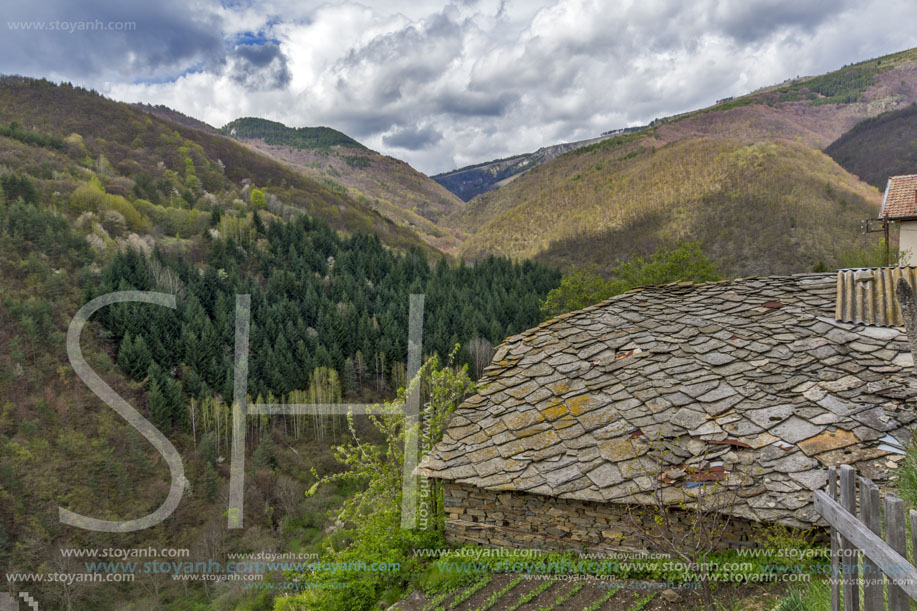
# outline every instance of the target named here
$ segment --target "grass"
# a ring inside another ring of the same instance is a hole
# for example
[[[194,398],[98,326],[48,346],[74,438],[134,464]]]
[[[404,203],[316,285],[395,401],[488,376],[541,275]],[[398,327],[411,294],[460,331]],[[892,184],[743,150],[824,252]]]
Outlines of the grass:
[[[491,583],[492,579],[492,575],[486,575],[472,586],[459,593],[450,603],[446,609],[453,609],[482,589]]]
[[[555,579],[549,579],[532,590],[524,594],[513,604],[508,607],[506,611],[515,611],[522,606],[533,600],[541,594],[553,586],[558,581]]]
[[[823,580],[814,579],[806,584],[792,588],[785,597],[779,601],[770,611],[822,611],[831,608],[831,589],[829,584]]]
[[[584,607],[583,611],[597,611],[609,600],[619,591],[619,588],[610,588],[603,596],[588,606]]]
[[[655,599],[658,594],[657,590],[648,593],[644,596],[638,599],[635,604],[629,607],[628,611],[641,611],[647,606]]]
[[[570,590],[565,593],[558,596],[552,604],[548,606],[539,608],[539,611],[552,611],[554,608],[562,605],[578,594],[580,590],[584,587],[582,582],[577,582]]]
[[[474,611],[487,611],[495,605],[500,600],[517,586],[525,579],[522,575],[514,579],[500,590],[494,593],[479,607]]]

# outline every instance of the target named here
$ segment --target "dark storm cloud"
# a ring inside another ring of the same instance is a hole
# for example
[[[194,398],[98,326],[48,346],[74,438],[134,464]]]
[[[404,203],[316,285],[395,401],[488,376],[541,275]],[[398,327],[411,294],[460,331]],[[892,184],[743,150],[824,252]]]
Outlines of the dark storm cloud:
[[[277,89],[285,87],[289,84],[291,77],[286,58],[277,44],[271,42],[263,44],[247,44],[236,47],[232,55],[232,66],[230,70],[230,75],[233,80],[248,89],[256,90]]]
[[[760,0],[753,2],[723,3],[716,5],[709,15],[710,23],[722,29],[723,33],[742,43],[754,43],[784,29],[795,29],[805,31],[812,31],[824,22],[834,18],[841,12],[854,5],[854,0]]]
[[[512,105],[519,100],[520,94],[512,92],[482,92],[459,91],[442,95],[436,99],[436,109],[441,112],[459,116],[470,116],[494,117],[504,115]]]
[[[422,127],[417,126],[398,127],[393,133],[383,136],[382,141],[386,146],[410,150],[419,150],[428,148],[442,140],[442,133],[431,126]]]
[[[219,70],[225,59],[224,45],[219,19],[212,13],[197,9],[191,13],[187,4],[178,0],[147,2],[123,2],[116,0],[89,0],[76,3],[65,0],[52,0],[48,2],[24,2],[6,3],[2,12],[0,43],[0,72],[24,74],[32,76],[54,76],[88,82],[105,79],[124,81],[167,79],[187,70]]]

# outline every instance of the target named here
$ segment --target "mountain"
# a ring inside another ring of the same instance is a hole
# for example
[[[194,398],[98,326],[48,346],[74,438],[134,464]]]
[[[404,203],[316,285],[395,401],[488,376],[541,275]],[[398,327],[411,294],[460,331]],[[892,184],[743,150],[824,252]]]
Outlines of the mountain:
[[[480,194],[506,185],[525,172],[570,151],[599,142],[611,136],[604,135],[599,137],[576,142],[564,143],[543,147],[532,153],[522,154],[465,167],[431,176],[434,180],[466,202]]]
[[[390,399],[406,382],[409,294],[424,294],[423,354],[460,367],[489,358],[491,345],[542,321],[539,303],[560,280],[558,271],[534,263],[492,258],[473,266],[453,263],[414,234],[349,197],[211,130],[172,120],[170,110],[123,105],[81,88],[18,77],[0,78],[0,490],[0,565],[4,573],[87,573],[109,570],[85,565],[105,557],[67,556],[63,550],[188,549],[188,561],[226,563],[235,554],[283,553],[316,555],[337,526],[327,516],[363,484],[343,481],[306,498],[314,479],[341,471],[332,447],[350,440],[345,419],[326,416],[249,418],[245,423],[244,530],[227,530],[227,501],[232,459],[236,295],[250,295],[249,401],[374,403]],[[281,572],[265,574],[266,588],[227,587],[137,571],[137,583],[38,582],[21,583],[42,609],[267,609],[283,590]],[[177,509],[163,522],[137,532],[96,532],[61,523],[58,508],[114,522],[152,513],[169,494],[170,466],[153,444],[105,404],[77,376],[68,355],[68,328],[76,312],[94,297],[128,289],[175,295],[174,309],[135,302],[102,308],[84,328],[79,347],[92,370],[171,441],[181,456],[187,483]],[[365,417],[353,421],[354,434],[374,442],[380,435]]]
[[[825,152],[847,170],[880,189],[884,190],[889,176],[917,173],[917,105],[913,104],[905,108],[885,113],[873,118],[862,121],[826,148]]]
[[[214,134],[220,133],[216,128],[205,122],[189,116],[163,105],[154,105],[142,103],[135,103],[131,105],[140,110],[158,117],[164,120],[179,124],[199,130]]]
[[[462,206],[463,202],[447,190],[403,161],[379,154],[339,131],[326,127],[291,128],[277,122],[254,118],[241,118],[221,128],[221,133],[234,138],[253,150],[276,160],[297,172],[321,183],[329,188],[347,195],[397,224],[418,233],[427,243],[444,252],[455,252],[462,236],[440,224],[444,218]]]
[[[231,208],[246,203],[255,189],[264,193],[269,210],[275,215],[286,216],[306,212],[324,219],[332,228],[349,233],[359,231],[377,234],[390,245],[404,248],[424,243],[416,233],[389,220],[343,193],[293,171],[277,161],[256,153],[227,137],[166,120],[130,105],[109,100],[94,92],[67,84],[55,85],[47,81],[18,77],[3,77],[0,81],[0,123],[16,124],[28,131],[38,131],[63,142],[64,155],[56,159],[45,174],[61,181],[60,190],[65,197],[77,186],[72,177],[86,170],[68,170],[68,165],[94,170],[106,190],[115,195],[141,198],[145,202],[170,209],[172,214],[204,215],[215,205],[223,202]],[[20,159],[8,159],[2,162],[14,168],[27,162],[36,163],[33,151],[24,151]]]
[[[646,255],[682,241],[699,241],[705,253],[720,264],[724,276],[769,275],[809,270],[820,261],[836,262],[845,247],[863,242],[858,230],[862,219],[877,215],[879,192],[857,180],[822,153],[800,144],[777,141],[748,144],[735,140],[686,139],[656,148],[633,142],[579,151],[562,157],[535,170],[506,187],[471,200],[461,220],[480,227],[463,246],[463,254],[472,259],[492,254],[537,260],[562,267],[593,263],[605,271],[630,255]]]
[[[860,220],[876,215],[880,195],[821,151],[865,119],[906,108],[917,100],[917,50],[910,50],[855,64],[824,75],[797,79],[695,111],[655,120],[644,129],[616,135],[566,153],[520,175],[509,184],[476,196],[446,222],[469,235],[460,254],[473,259],[494,253],[521,258],[531,257],[565,267],[591,262],[606,270],[630,254],[645,254],[679,241],[698,240],[728,275],[770,274],[806,271],[818,263],[837,264],[848,249],[862,248],[866,241],[859,231]],[[877,174],[896,171],[875,158],[871,160]]]

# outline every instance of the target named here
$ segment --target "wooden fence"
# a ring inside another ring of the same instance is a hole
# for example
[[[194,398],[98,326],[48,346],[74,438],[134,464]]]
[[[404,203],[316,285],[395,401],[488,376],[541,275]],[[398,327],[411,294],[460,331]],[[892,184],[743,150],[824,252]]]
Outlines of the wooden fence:
[[[840,611],[842,589],[844,611],[860,611],[860,587],[862,581],[864,611],[885,611],[885,584],[889,611],[909,611],[910,599],[917,600],[917,568],[907,561],[907,543],[904,502],[892,494],[884,498],[885,541],[882,537],[879,490],[868,478],[857,477],[855,469],[847,465],[841,465],[839,482],[836,467],[829,468],[827,491],[814,491],[814,509],[831,525],[832,593],[832,611]],[[917,557],[917,511],[911,510],[909,514],[914,550]],[[863,574],[861,578],[858,559],[861,554],[863,561]],[[859,483],[859,504],[857,500],[857,483]]]

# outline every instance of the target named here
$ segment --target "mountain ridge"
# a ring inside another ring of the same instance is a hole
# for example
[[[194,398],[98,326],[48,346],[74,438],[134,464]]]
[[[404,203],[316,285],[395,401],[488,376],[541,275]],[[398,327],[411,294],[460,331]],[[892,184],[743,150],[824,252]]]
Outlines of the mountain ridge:
[[[819,264],[837,264],[843,257],[842,248],[865,248],[865,238],[859,234],[859,221],[876,214],[879,194],[821,151],[862,121],[917,102],[917,48],[850,65],[823,75],[797,79],[693,111],[655,120],[647,127],[572,150],[526,172],[505,186],[477,195],[446,221],[469,235],[460,252],[471,260],[490,254],[533,259],[567,268],[593,262],[606,271],[630,254],[644,255],[680,240],[699,240],[721,265],[726,275],[772,274],[806,271]],[[758,261],[740,237],[743,223],[755,222],[759,241],[768,236],[785,247]],[[760,207],[792,210],[793,223],[786,223],[781,236],[768,231],[768,219],[753,214]],[[712,239],[698,218],[709,226],[721,226],[710,206],[720,206],[736,225],[721,228],[723,239]],[[800,196],[818,211],[823,227],[809,224]],[[759,162],[770,168],[771,178],[767,180],[756,171]],[[698,154],[714,154],[708,166],[693,159]],[[733,204],[744,201],[747,205],[744,212]],[[818,233],[834,236],[829,244]],[[683,153],[683,160],[672,155],[673,149]],[[724,247],[729,239],[736,240],[729,249]],[[672,217],[683,219],[680,224],[670,222]],[[714,167],[720,174],[708,176]],[[786,165],[784,158],[799,165]]]
[[[220,133],[236,139],[245,146],[277,161],[297,172],[345,194],[397,224],[415,232],[431,246],[447,253],[457,253],[463,235],[440,222],[463,205],[462,201],[446,189],[405,162],[376,152],[343,133],[328,127],[308,128],[290,128],[279,122],[253,118],[242,118],[231,122],[220,129]]]

